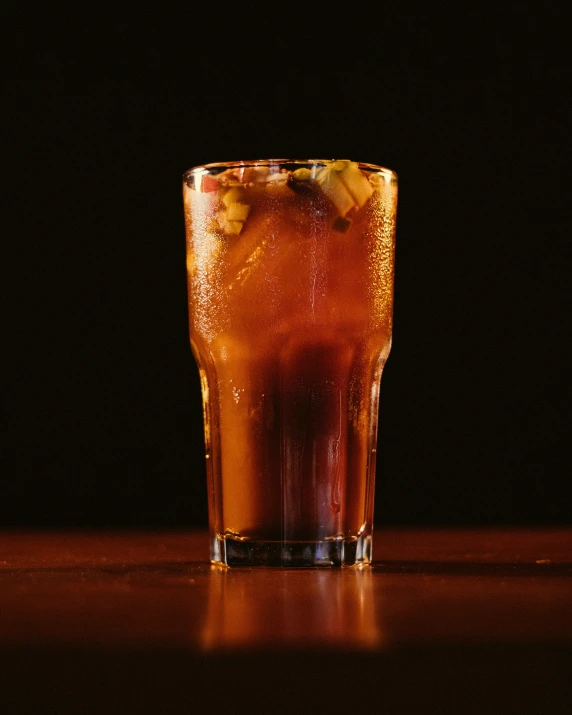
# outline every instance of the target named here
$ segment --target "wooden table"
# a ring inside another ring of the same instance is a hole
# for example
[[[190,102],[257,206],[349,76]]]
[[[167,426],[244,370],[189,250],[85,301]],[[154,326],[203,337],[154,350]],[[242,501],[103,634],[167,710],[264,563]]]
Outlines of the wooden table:
[[[0,532],[0,713],[21,713],[191,713],[200,708],[215,713],[359,713],[363,708],[380,713],[572,713],[572,528],[551,529],[377,529],[374,539],[375,565],[361,570],[222,569],[209,565],[207,535],[202,532]]]

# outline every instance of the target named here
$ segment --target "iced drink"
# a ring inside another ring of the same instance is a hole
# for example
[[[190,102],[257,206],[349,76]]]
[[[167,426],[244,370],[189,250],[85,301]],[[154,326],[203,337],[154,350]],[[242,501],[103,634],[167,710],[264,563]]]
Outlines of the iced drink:
[[[364,564],[371,560],[379,388],[382,371],[391,346],[397,177],[388,169],[347,160],[267,160],[206,165],[189,170],[183,176],[191,347],[199,368],[202,389],[207,467],[211,560],[225,565],[332,566]]]

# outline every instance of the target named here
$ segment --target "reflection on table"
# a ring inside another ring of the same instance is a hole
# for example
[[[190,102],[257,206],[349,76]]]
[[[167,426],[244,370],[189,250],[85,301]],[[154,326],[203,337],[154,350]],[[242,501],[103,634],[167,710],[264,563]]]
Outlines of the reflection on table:
[[[201,646],[206,650],[244,649],[281,644],[302,647],[334,647],[348,649],[375,649],[382,645],[382,631],[376,611],[379,606],[373,593],[373,574],[370,568],[333,571],[302,571],[284,570],[257,572],[250,570],[230,570],[212,565],[208,586],[208,603],[205,622],[200,635]]]

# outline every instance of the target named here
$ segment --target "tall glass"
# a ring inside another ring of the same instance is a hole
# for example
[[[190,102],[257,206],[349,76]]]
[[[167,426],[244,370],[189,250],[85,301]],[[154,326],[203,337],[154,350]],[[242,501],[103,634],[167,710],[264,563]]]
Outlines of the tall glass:
[[[396,173],[382,167],[346,160],[305,160],[273,159],[209,164],[192,168],[183,175],[191,347],[201,375],[207,471],[211,561],[231,566],[354,566],[371,562],[376,452],[380,379],[391,345],[397,188]]]

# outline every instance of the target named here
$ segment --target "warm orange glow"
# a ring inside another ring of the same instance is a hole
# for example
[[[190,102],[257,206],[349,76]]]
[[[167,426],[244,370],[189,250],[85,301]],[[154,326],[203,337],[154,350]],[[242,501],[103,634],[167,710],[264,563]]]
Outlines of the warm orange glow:
[[[363,649],[379,648],[384,637],[376,617],[372,571],[368,568],[337,571],[299,571],[287,570],[258,572],[231,570],[213,566],[208,585],[208,602],[206,622],[201,634],[201,646],[207,650],[217,650],[253,648],[281,643],[304,647],[337,647]]]

